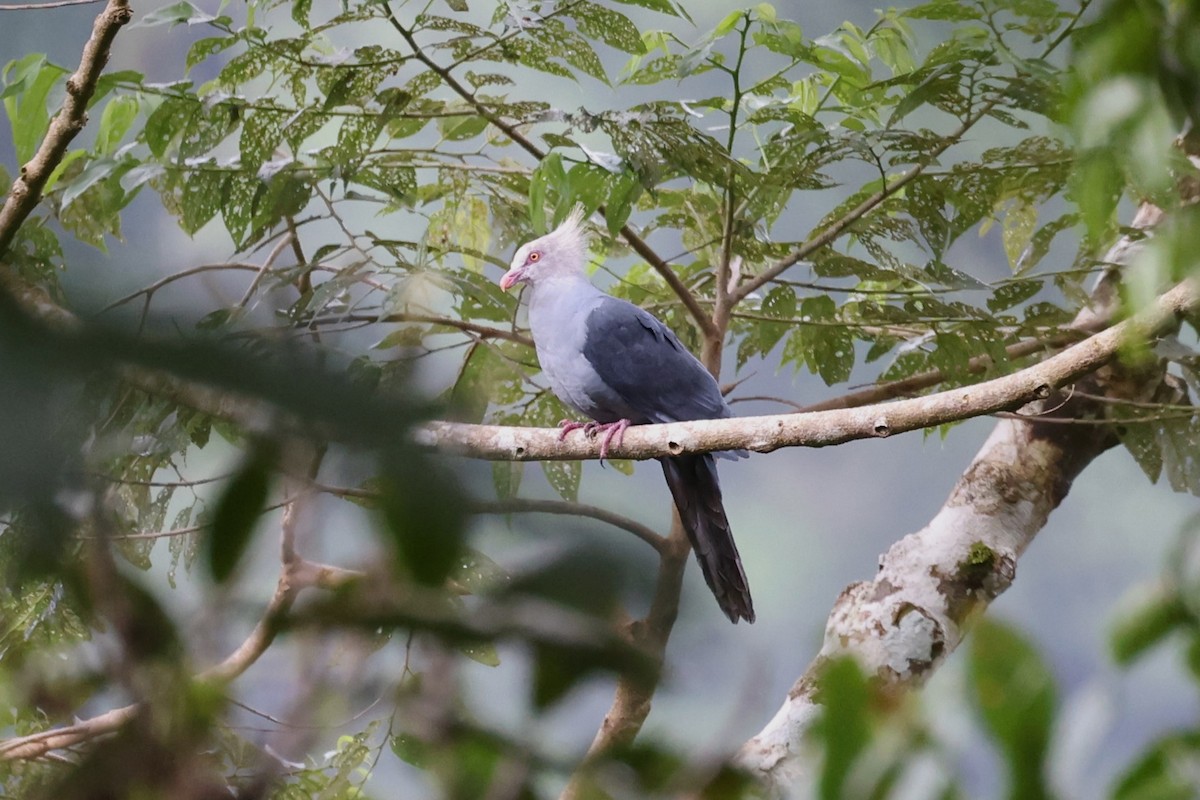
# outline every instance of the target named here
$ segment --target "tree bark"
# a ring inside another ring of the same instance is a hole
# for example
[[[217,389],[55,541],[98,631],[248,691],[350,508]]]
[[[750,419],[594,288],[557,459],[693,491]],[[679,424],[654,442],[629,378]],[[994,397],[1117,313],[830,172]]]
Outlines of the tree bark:
[[[734,757],[737,764],[763,781],[773,792],[782,793],[809,774],[814,755],[806,745],[807,732],[820,712],[814,696],[824,665],[837,656],[852,655],[868,675],[892,692],[919,688],[961,643],[972,621],[1014,581],[1018,559],[1068,493],[1076,477],[1100,454],[1118,442],[1115,427],[1105,421],[1105,400],[1164,400],[1175,391],[1164,380],[1165,370],[1160,363],[1128,367],[1115,360],[1062,391],[1027,406],[1019,414],[1001,420],[959,480],[941,509],[926,527],[897,541],[883,557],[874,579],[849,585],[838,597],[829,616],[822,649],[793,686],[776,714]],[[1140,250],[1142,236],[1125,236],[1105,257],[1111,266],[1092,292],[1092,306],[1081,311],[1073,325],[1082,328],[1111,313],[1117,303],[1118,270]],[[1164,216],[1160,208],[1144,203],[1132,225],[1141,231],[1155,227]]]

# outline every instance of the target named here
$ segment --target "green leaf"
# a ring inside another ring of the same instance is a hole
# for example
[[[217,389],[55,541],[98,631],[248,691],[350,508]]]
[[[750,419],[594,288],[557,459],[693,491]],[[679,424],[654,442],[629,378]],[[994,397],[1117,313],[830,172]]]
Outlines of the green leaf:
[[[608,45],[631,54],[640,55],[645,53],[646,49],[639,30],[625,15],[588,0],[580,0],[574,4],[566,7],[566,15],[575,19],[580,31],[586,36],[604,41]]]
[[[255,194],[255,207],[252,225],[255,230],[264,229],[278,223],[281,219],[299,214],[307,204],[312,192],[311,186],[305,181],[289,173],[277,174],[268,182],[266,190]]]
[[[564,499],[573,502],[577,501],[582,471],[581,462],[577,461],[541,461],[543,471],[552,488]]]
[[[674,80],[680,76],[682,59],[678,54],[669,54],[655,58],[643,65],[636,56],[625,68],[622,83],[636,85],[650,85],[666,80]]]
[[[140,17],[136,24],[137,27],[151,27],[165,24],[173,27],[179,24],[201,24],[213,21],[217,18],[202,11],[190,2],[183,0],[168,6],[159,8]]]
[[[224,202],[221,209],[222,218],[226,228],[235,244],[241,246],[245,241],[246,234],[252,222],[256,199],[266,194],[267,186],[255,176],[237,172],[230,176],[227,183]]]
[[[130,165],[105,158],[90,161],[82,172],[73,179],[66,187],[62,193],[61,203],[65,207],[70,206],[72,202],[97,183],[111,177],[120,168],[128,169]],[[95,213],[96,209],[92,209],[90,213]]]
[[[1124,601],[1113,623],[1109,638],[1109,645],[1113,658],[1119,665],[1127,667],[1170,634],[1191,622],[1191,617],[1177,589],[1169,583],[1160,582],[1140,590],[1134,598]]]
[[[95,149],[98,153],[107,155],[113,153],[121,144],[124,137],[137,117],[139,110],[139,103],[135,98],[126,96],[116,96],[106,104],[97,129]]]
[[[608,79],[602,62],[589,42],[577,33],[568,29],[559,18],[547,19],[534,31],[552,57],[562,59],[572,66],[586,74],[606,83]],[[570,78],[575,79],[575,75],[571,73]],[[529,66],[533,66],[522,60]]]
[[[1022,196],[1012,201],[1004,213],[1002,229],[1002,239],[1005,252],[1014,272],[1018,272],[1024,256],[1036,229],[1038,216],[1038,206]]]
[[[567,176],[562,164],[562,155],[557,152],[550,152],[539,164],[530,178],[529,189],[530,220],[535,233],[542,235],[548,231],[545,213],[548,190],[552,189],[557,196],[561,197],[567,190]]]
[[[975,6],[960,2],[960,0],[933,0],[903,11],[903,16],[915,19],[954,21],[967,21],[980,19],[982,15],[981,10]]]
[[[271,483],[271,475],[275,460],[275,451],[265,444],[255,448],[232,478],[217,504],[205,542],[204,555],[211,577],[220,584],[228,580],[247,549],[256,523],[265,506]]]
[[[489,667],[498,667],[501,663],[496,646],[488,642],[465,643],[458,646],[459,652],[476,662]]]
[[[446,398],[450,404],[455,419],[472,422],[482,422],[490,400],[500,385],[520,378],[512,365],[491,345],[480,342],[470,347],[460,368],[458,377]]]
[[[189,72],[196,66],[211,57],[227,49],[238,42],[237,38],[230,36],[207,37],[196,41],[189,48],[185,63],[185,71]]]
[[[6,65],[4,72],[5,88],[1,95],[10,123],[17,160],[23,164],[32,158],[48,129],[50,116],[47,106],[49,96],[61,77],[67,74],[66,69],[50,63],[40,54],[32,54]]]
[[[454,475],[441,464],[413,451],[390,455],[380,477],[381,505],[389,533],[396,548],[398,566],[418,583],[427,586],[441,586],[458,566],[463,553],[463,539],[465,531],[466,508]]]
[[[820,295],[803,300],[799,317],[809,323],[793,329],[782,357],[783,363],[794,363],[797,368],[806,365],[810,371],[821,376],[829,386],[848,379],[854,365],[855,355],[853,340],[847,328],[832,323],[836,320],[837,308],[828,296]],[[777,297],[775,302],[781,302],[781,297]]]
[[[392,199],[398,201],[404,201],[412,197],[418,191],[418,184],[416,171],[414,167],[403,165],[381,165],[371,164],[356,174],[356,180],[360,183],[383,192]]]
[[[1013,628],[985,617],[971,634],[968,668],[973,702],[987,729],[1004,753],[1009,765],[1009,797],[1013,800],[1039,800],[1051,797],[1044,770],[1056,705],[1054,680],[1048,668],[1032,645]]]
[[[796,315],[797,307],[797,299],[795,290],[788,286],[776,286],[768,292],[761,305],[761,313],[777,318],[790,320]]]
[[[507,59],[533,69],[560,77],[575,80],[577,76],[556,60],[562,54],[555,52],[554,48],[544,42],[527,38],[516,38],[505,41],[499,50]]]
[[[593,657],[570,647],[546,642],[540,642],[534,647],[533,704],[536,709],[545,709],[563,697],[575,686],[596,670],[597,666]]]
[[[181,202],[182,211],[181,226],[190,234],[196,233],[216,216],[222,209],[225,195],[224,191],[229,173],[206,165],[202,165],[191,173],[185,182]]]
[[[632,172],[627,170],[612,177],[609,182],[608,196],[605,202],[605,212],[607,227],[610,234],[615,237],[628,220],[631,214],[633,207],[643,190],[642,184]]]
[[[312,0],[293,0],[291,14],[293,21],[303,28],[309,28],[309,15],[311,11]]]
[[[1104,241],[1113,225],[1116,208],[1124,186],[1124,181],[1116,155],[1107,151],[1088,154],[1080,160],[1079,166],[1073,177],[1072,195],[1079,208],[1090,238],[1094,241]]]
[[[1164,471],[1173,490],[1179,492],[1187,492],[1200,497],[1200,458],[1195,457],[1200,450],[1200,418],[1192,415],[1186,418],[1165,420],[1157,424],[1156,434],[1162,449]]]
[[[871,690],[865,675],[852,657],[846,656],[829,661],[820,672],[816,697],[821,709],[820,719],[812,727],[812,734],[823,746],[824,753],[819,780],[819,796],[824,800],[833,800],[848,796],[844,791],[847,778],[855,762],[869,744],[871,737]]]
[[[616,2],[629,5],[634,5],[646,8],[666,14],[674,16],[687,16],[682,9],[677,9],[675,5],[669,0],[616,0]]]
[[[1115,800],[1193,800],[1200,792],[1200,781],[1189,765],[1194,765],[1200,756],[1200,732],[1189,731],[1167,735],[1152,744],[1142,756],[1121,776],[1111,796]]]
[[[510,461],[497,461],[492,463],[493,482],[497,497],[502,500],[517,496],[524,471],[524,462]]]
[[[1003,284],[996,288],[986,302],[989,310],[996,313],[1006,310],[1026,301],[1041,291],[1043,285],[1041,280],[1028,280],[1012,281]]]
[[[558,220],[565,218],[576,204],[583,204],[586,220],[604,200],[608,192],[610,172],[594,164],[576,164],[567,174],[566,190],[560,197],[555,209],[555,215]]]
[[[163,158],[170,143],[180,137],[198,111],[198,105],[189,99],[177,97],[168,97],[151,113],[144,126],[142,135],[152,154],[159,159]]]
[[[439,118],[437,122],[438,128],[444,138],[450,141],[464,141],[476,137],[486,129],[489,123],[486,118],[479,116],[463,116],[461,117],[447,117]]]
[[[450,576],[456,586],[470,594],[477,594],[488,591],[493,591],[510,580],[510,574],[493,560],[481,552],[466,547]]]
[[[259,47],[255,47],[230,59],[222,68],[217,80],[218,84],[229,89],[234,90],[263,73],[270,65],[274,56],[272,51]]]
[[[274,158],[276,150],[284,138],[284,128],[288,121],[289,113],[281,109],[259,108],[248,113],[243,122],[239,138],[239,151],[241,155],[241,163],[247,173],[255,174],[264,163]]]

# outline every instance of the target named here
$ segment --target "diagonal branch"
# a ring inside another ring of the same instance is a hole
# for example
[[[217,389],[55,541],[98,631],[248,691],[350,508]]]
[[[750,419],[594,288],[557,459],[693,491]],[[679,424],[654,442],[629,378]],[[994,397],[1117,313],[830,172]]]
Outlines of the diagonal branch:
[[[308,561],[300,556],[295,549],[296,526],[306,506],[307,493],[303,491],[287,501],[280,527],[281,570],[273,595],[251,633],[220,662],[199,673],[196,680],[229,683],[255,664],[274,641],[279,629],[279,623],[291,608],[299,592],[307,588],[337,589],[349,582],[361,578],[363,573]],[[136,717],[141,711],[142,703],[134,703],[107,711],[71,725],[0,741],[0,761],[42,758],[53,751],[71,747],[117,731]]]
[[[580,800],[591,797],[588,768],[614,750],[631,745],[639,734],[651,709],[651,702],[656,692],[666,654],[667,645],[677,617],[684,573],[692,551],[676,511],[673,516],[670,536],[663,539],[654,595],[645,618],[625,623],[623,634],[626,640],[653,661],[655,667],[651,681],[644,676],[623,676],[619,679],[611,705],[589,747],[583,764],[576,768],[560,796],[560,800]]]
[[[41,193],[51,174],[61,161],[70,143],[87,122],[87,107],[102,71],[108,60],[111,46],[119,30],[131,19],[132,13],[126,0],[108,0],[106,7],[95,19],[91,35],[84,47],[79,66],[66,82],[67,95],[62,106],[51,121],[47,132],[34,156],[22,167],[0,211],[0,258],[6,253],[21,225],[41,199]]]
[[[1129,367],[1114,361],[1083,378],[1068,395],[1038,401],[1026,415],[1004,417],[957,483],[943,507],[924,528],[897,541],[883,557],[874,579],[850,585],[838,598],[830,614],[821,651],[795,683],[774,718],[737,753],[736,762],[776,792],[784,792],[806,777],[811,767],[807,733],[820,714],[817,693],[822,671],[832,658],[853,654],[866,673],[892,692],[920,688],[962,642],[972,620],[1013,583],[1019,558],[1069,491],[1076,477],[1098,456],[1118,442],[1113,426],[1105,423],[1105,403],[1138,398],[1163,391],[1163,369],[1158,363]],[[1093,292],[1091,306],[1080,312],[1073,325],[1085,329],[1112,312],[1117,303],[1118,266],[1127,263],[1137,248],[1135,235],[1127,235],[1107,254],[1110,267]],[[1162,210],[1145,203],[1132,227],[1147,230],[1162,221]]]
[[[965,134],[988,114],[1002,99],[998,97],[988,101],[926,155],[924,160],[893,180],[885,182],[882,187],[845,214],[831,222],[825,229],[791,253],[773,264],[762,272],[738,286],[732,293],[734,305],[777,277],[797,263],[806,259],[818,250],[838,239],[850,226],[875,209],[885,200],[916,179],[948,149],[959,142]]]
[[[831,398],[797,408],[797,412],[810,412],[859,407],[864,405],[912,396],[946,381],[950,376],[945,370],[935,368],[900,379],[875,384]],[[1090,325],[1090,332],[1077,327],[1044,339],[1032,339],[1022,340],[1006,347],[1005,351],[1008,358],[1014,360],[1038,353],[1057,350],[1081,340],[1086,334],[1102,328],[1103,324]],[[971,374],[979,374],[994,366],[995,362],[990,356],[982,355],[970,358],[964,371]]]
[[[886,199],[920,176],[948,149],[962,140],[966,133],[985,117],[1006,98],[998,94],[963,120],[959,127],[925,156],[923,161],[891,181],[886,181],[880,189],[844,215],[833,221],[827,228],[794,251],[736,289],[733,295],[735,304],[774,279],[791,267],[837,239],[851,225],[876,208]],[[1083,0],[1070,20],[1047,45],[1039,57],[1047,58],[1071,36],[1092,0]]]
[[[411,31],[400,23],[389,5],[385,5],[388,21],[413,51],[416,58],[438,76],[457,95],[472,106],[478,114],[500,130],[514,142],[537,160],[541,160],[546,156],[546,152],[523,134],[515,124],[509,123],[479,100],[476,95],[453,76],[450,69],[439,65],[420,47]],[[620,230],[622,236],[634,251],[656,270],[688,310],[698,328],[705,337],[713,337],[717,330],[710,316],[675,272],[628,224],[624,224]]]
[[[435,315],[398,312],[379,316],[356,314],[339,315],[336,319],[348,321],[366,321],[382,323],[420,323],[451,328],[467,333],[475,334],[484,339],[502,339],[529,347],[533,346],[532,340],[528,337],[510,330],[498,328],[468,321]],[[313,320],[317,324],[323,320]]]
[[[854,654],[865,672],[892,690],[920,688],[962,641],[970,622],[1014,581],[1017,561],[1084,468],[1116,441],[1109,425],[1076,426],[1003,419],[968,467],[940,511],[925,528],[896,542],[883,557],[874,579],[851,584],[840,594],[830,614],[821,651],[790,690],[776,716],[739,751],[735,761],[776,790],[784,791],[806,777],[810,769],[807,734],[819,711],[816,695],[824,665],[839,655]],[[1078,399],[1059,410],[1068,418],[1098,413],[1096,402]]]

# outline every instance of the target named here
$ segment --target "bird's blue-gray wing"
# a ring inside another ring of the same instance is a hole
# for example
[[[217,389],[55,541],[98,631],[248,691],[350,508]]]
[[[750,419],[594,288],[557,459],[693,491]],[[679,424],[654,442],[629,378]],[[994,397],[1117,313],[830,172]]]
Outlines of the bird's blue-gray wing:
[[[632,422],[666,422],[729,416],[730,412],[713,377],[665,325],[642,309],[615,298],[607,298],[588,314],[583,354],[604,389],[592,394],[607,397],[605,410],[609,416],[629,418]],[[714,457],[737,457],[745,454],[737,451],[726,454],[719,453],[660,459],[683,526],[699,562],[704,577],[723,611],[735,623],[741,618],[753,623],[755,615],[747,581],[722,503],[722,498]]]
[[[585,322],[586,334],[583,350],[584,356],[604,384],[624,405],[626,409],[611,409],[614,414],[630,418],[634,422],[665,422],[726,417],[730,412],[713,377],[665,325],[647,312],[623,300],[608,297],[591,311]]]

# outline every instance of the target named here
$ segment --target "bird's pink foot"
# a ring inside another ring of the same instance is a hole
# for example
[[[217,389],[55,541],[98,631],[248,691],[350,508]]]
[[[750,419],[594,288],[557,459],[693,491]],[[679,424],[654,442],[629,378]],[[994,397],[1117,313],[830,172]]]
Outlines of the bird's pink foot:
[[[594,421],[583,423],[569,419],[565,419],[559,422],[560,431],[559,440],[563,441],[570,432],[581,428],[587,436],[592,437],[600,433],[604,433],[600,446],[600,457],[601,465],[608,456],[608,451],[614,441],[618,447],[622,443],[624,431],[631,425],[630,419],[623,419],[608,423],[601,423]]]
[[[600,460],[602,465],[607,456],[609,448],[615,440],[617,446],[621,446],[624,431],[631,425],[630,419],[622,419],[615,422],[601,424],[595,423],[591,433],[605,432],[600,447]]]
[[[597,424],[593,422],[584,423],[568,419],[563,419],[557,424],[561,429],[559,440],[563,441],[569,433],[577,429],[581,428],[585,429],[585,433],[590,433],[590,426]]]

